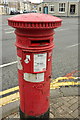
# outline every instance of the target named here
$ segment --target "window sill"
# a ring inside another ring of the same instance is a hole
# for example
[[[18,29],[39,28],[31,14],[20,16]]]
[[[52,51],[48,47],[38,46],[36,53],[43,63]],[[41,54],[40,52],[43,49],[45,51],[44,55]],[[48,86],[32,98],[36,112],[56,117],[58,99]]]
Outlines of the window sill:
[[[50,12],[48,13],[56,13],[54,12],[48,11]]]
[[[61,13],[66,13],[64,12],[58,12]]]

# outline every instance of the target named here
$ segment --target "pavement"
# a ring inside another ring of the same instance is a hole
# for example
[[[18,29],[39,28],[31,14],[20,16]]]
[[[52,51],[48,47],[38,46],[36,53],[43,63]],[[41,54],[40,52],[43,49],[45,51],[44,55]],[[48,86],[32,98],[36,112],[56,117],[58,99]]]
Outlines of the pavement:
[[[75,120],[80,118],[79,110],[80,108],[79,98],[80,100],[79,87],[77,86],[72,86],[74,87],[69,86],[67,87],[62,87],[54,89],[51,89],[50,92],[50,118],[70,118],[68,119],[72,118],[72,120]],[[7,113],[10,115],[8,115],[4,118],[1,120],[7,120],[7,119],[9,120],[13,118],[18,118],[18,119],[20,118],[19,113],[17,108],[15,112],[12,111],[12,113]]]
[[[64,77],[59,77],[55,79],[51,79],[50,88],[50,118],[60,118],[58,119],[63,118],[61,119],[66,118],[70,118],[68,119],[72,118],[72,120],[74,119],[74,120],[79,118],[80,116],[79,110],[80,108],[80,102],[79,104],[80,96],[80,91],[79,93],[80,85],[80,77],[78,77],[80,72],[80,71],[76,70],[77,71],[72,71],[71,73],[67,73]],[[5,120],[9,119],[7,120],[14,118],[18,118],[18,120],[20,116],[19,115],[19,103],[20,105],[19,100],[20,102],[19,95],[19,86],[17,86],[3,91],[1,92],[0,93],[0,97],[2,94],[2,98],[0,98],[0,109],[2,106],[2,114],[0,113],[1,120]]]

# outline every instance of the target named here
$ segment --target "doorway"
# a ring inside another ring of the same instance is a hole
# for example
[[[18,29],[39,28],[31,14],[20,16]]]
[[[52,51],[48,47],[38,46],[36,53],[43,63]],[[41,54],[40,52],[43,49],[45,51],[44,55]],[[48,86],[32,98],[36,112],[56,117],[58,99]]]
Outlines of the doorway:
[[[75,14],[75,5],[70,5],[70,14]]]
[[[43,10],[44,15],[45,14],[48,14],[48,7],[46,5]]]

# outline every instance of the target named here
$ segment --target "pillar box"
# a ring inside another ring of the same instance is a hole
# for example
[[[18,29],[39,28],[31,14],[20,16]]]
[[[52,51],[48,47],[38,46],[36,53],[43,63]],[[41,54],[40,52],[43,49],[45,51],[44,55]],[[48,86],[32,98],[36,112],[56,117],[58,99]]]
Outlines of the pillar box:
[[[17,53],[18,67],[18,80],[19,84],[20,102],[20,117],[21,119],[26,118],[24,119],[31,118],[49,118],[49,112],[50,104],[49,106],[50,88],[50,83],[52,68],[52,51],[54,47],[54,39],[53,37],[54,33],[54,29],[61,26],[61,24],[62,20],[60,18],[49,15],[37,13],[30,13],[28,14],[23,14],[12,17],[8,19],[8,24],[13,27],[15,28],[16,40]]]

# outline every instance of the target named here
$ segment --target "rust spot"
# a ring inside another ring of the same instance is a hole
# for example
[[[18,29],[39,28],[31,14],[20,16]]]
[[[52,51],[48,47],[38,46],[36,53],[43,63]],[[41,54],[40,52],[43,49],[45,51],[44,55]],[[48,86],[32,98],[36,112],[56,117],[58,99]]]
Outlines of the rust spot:
[[[72,76],[76,73],[79,73],[80,71],[76,70],[72,71],[72,72],[65,75],[64,77],[68,77]]]

